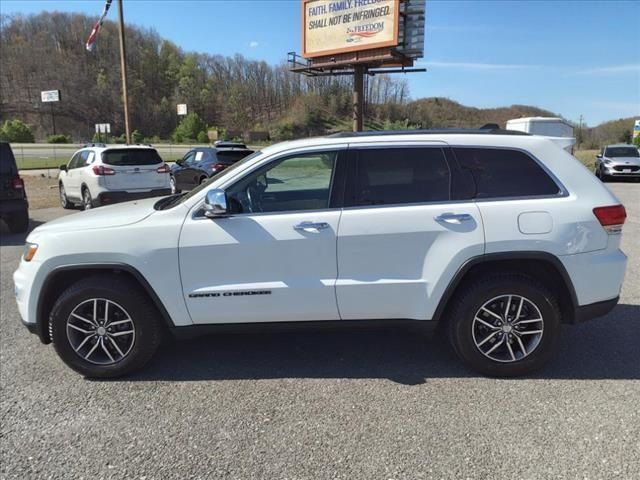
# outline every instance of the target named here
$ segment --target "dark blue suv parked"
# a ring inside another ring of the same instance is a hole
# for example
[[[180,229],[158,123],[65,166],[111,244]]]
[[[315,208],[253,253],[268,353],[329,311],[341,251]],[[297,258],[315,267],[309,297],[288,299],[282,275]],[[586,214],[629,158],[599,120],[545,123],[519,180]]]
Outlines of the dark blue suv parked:
[[[236,162],[253,153],[253,151],[247,148],[244,144],[219,142],[213,147],[209,147],[195,148],[186,153],[184,157],[171,166],[171,177],[170,177],[172,193],[179,193],[183,190],[189,190],[197,186]]]

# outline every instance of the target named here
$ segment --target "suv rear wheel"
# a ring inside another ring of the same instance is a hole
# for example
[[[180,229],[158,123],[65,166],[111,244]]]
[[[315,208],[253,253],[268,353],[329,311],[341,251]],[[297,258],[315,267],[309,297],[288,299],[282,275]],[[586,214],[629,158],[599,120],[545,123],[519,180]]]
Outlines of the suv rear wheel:
[[[82,206],[83,210],[88,210],[92,208],[93,206],[93,200],[89,190],[86,186],[82,190]]]
[[[113,275],[99,275],[78,281],[63,292],[53,307],[50,319],[50,331],[52,340],[57,353],[68,366],[87,377],[100,378],[118,377],[129,373],[145,365],[152,357],[160,343],[161,335],[160,327],[156,321],[157,311],[148,298],[133,281]]]
[[[467,366],[483,374],[500,377],[524,375],[541,367],[550,359],[555,349],[561,328],[560,313],[556,299],[551,292],[535,279],[517,274],[504,274],[477,279],[455,299],[451,312],[449,328],[450,339],[455,351]]]

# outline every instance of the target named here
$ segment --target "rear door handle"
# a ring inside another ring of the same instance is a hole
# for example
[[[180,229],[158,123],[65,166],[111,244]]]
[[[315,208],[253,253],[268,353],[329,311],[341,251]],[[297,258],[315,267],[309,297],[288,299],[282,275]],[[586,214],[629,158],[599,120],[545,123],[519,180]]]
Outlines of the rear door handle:
[[[439,222],[443,222],[451,224],[460,224],[460,223],[473,220],[473,217],[469,214],[464,213],[464,214],[444,213],[435,217],[435,220]]]
[[[316,232],[328,228],[329,224],[325,222],[312,222],[306,221],[298,224],[293,227],[297,231],[303,231],[309,233]]]

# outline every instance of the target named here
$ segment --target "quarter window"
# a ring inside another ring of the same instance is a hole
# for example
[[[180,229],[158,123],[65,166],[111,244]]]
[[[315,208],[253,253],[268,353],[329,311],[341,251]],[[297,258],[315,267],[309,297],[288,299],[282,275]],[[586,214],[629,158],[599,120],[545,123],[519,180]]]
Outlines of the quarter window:
[[[484,148],[460,148],[454,148],[455,155],[463,171],[471,172],[475,183],[475,198],[492,198],[555,195],[560,192],[559,187],[537,162],[525,153],[516,150]]]
[[[352,191],[348,196],[347,201],[350,206],[404,204],[445,201],[450,200],[450,172],[442,148],[381,148],[379,149],[364,149],[357,151],[355,170],[351,187]]]
[[[230,210],[235,213],[248,213],[311,210],[324,209],[329,207],[331,185],[337,154],[333,152],[315,152],[296,155],[277,160],[245,177],[227,190]]]

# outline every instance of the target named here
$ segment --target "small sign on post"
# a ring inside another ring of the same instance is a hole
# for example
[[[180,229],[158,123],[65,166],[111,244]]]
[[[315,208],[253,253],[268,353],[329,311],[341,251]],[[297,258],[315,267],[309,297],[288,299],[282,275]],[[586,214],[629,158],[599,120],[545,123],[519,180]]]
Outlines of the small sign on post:
[[[187,115],[187,104],[177,104],[177,115],[182,116]]]
[[[103,123],[101,124],[95,124],[95,132],[98,133],[110,133],[110,124],[108,123]]]
[[[52,102],[56,102],[60,101],[60,91],[58,90],[50,90],[48,91],[41,91],[41,101],[44,103]]]

